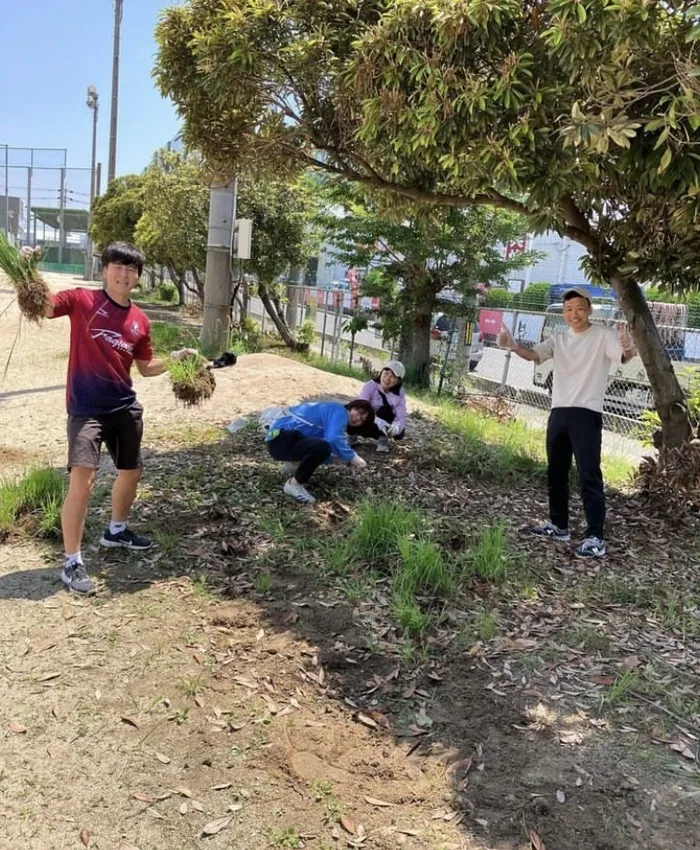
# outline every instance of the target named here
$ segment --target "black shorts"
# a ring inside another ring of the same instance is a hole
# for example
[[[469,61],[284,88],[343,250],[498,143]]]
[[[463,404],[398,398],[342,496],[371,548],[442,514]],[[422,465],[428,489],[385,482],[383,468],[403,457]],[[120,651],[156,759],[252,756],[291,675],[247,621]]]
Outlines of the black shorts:
[[[104,442],[118,470],[140,469],[142,465],[140,450],[143,432],[143,408],[138,404],[129,409],[118,413],[98,417],[68,416],[68,469],[74,466],[97,469],[99,466],[101,447]]]

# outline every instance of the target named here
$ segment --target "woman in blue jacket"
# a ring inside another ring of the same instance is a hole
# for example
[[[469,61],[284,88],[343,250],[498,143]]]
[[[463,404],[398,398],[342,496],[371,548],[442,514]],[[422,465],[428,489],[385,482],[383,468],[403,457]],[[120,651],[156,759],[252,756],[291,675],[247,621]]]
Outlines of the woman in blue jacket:
[[[366,467],[366,462],[350,448],[347,439],[347,428],[349,424],[355,427],[374,421],[374,412],[370,403],[360,398],[345,405],[333,402],[308,402],[288,408],[282,416],[272,423],[266,435],[266,444],[271,457],[278,461],[299,463],[295,473],[284,485],[284,492],[298,501],[312,504],[317,500],[307,491],[306,486],[316,469],[332,457],[341,462],[361,468]]]

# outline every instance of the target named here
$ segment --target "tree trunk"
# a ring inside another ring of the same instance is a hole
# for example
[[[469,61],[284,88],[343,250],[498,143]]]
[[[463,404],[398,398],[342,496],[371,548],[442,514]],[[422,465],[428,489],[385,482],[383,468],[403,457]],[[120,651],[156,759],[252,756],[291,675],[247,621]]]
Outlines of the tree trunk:
[[[171,281],[176,287],[178,292],[178,306],[183,306],[185,303],[185,285],[183,281],[183,277],[178,273],[175,270],[170,264],[168,267],[168,274]]]
[[[196,268],[192,268],[191,271],[196,288],[197,295],[203,304],[204,298],[204,285],[202,282],[198,272]]]
[[[676,448],[683,444],[691,435],[691,430],[685,397],[646,301],[639,286],[634,282],[611,275],[610,282],[618,296],[623,311],[628,323],[632,337],[646,369],[662,425],[662,440],[664,448]]]
[[[409,324],[402,331],[399,347],[399,355],[401,360],[406,368],[408,382],[424,387],[428,387],[430,382],[430,339],[431,319],[435,297],[426,293],[424,299],[417,305]]]
[[[293,336],[280,314],[268,292],[266,285],[259,281],[258,288],[258,293],[267,313],[268,313],[283,341],[289,348],[295,351],[305,351],[309,348],[308,344],[298,342]]]

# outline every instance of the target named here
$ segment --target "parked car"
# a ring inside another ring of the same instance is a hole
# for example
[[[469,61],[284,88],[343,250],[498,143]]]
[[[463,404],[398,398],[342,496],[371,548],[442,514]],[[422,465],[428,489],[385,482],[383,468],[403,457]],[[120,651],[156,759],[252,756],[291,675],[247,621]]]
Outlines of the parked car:
[[[455,359],[457,339],[454,335],[456,324],[456,318],[440,312],[436,318],[431,329],[431,337],[434,342],[430,349],[433,355],[446,352],[449,344],[449,351],[447,355],[449,359]],[[477,321],[472,323],[472,335],[471,348],[469,356],[469,372],[475,371],[483,357],[484,339]]]

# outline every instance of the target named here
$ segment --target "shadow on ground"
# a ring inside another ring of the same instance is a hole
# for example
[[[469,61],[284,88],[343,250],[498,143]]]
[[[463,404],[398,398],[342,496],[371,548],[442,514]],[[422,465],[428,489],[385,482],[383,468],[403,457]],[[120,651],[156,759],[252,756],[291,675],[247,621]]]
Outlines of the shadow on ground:
[[[368,443],[361,450],[372,462],[364,476],[334,469],[322,470],[313,484],[320,503],[313,509],[290,504],[281,493],[282,473],[268,458],[259,433],[247,431],[210,445],[147,452],[143,495],[135,510],[135,526],[153,532],[160,545],[145,554],[87,549],[90,567],[101,575],[101,596],[137,593],[151,585],[182,577],[205,583],[212,595],[211,622],[230,631],[251,627],[251,609],[267,633],[294,636],[317,652],[317,667],[305,660],[299,675],[316,684],[320,696],[369,729],[376,742],[374,763],[361,765],[385,783],[385,795],[394,805],[422,799],[424,763],[444,760],[445,784],[442,818],[456,822],[473,846],[498,850],[535,848],[538,835],[547,850],[626,850],[630,847],[688,849],[699,846],[697,797],[671,803],[672,781],[642,769],[618,735],[591,727],[587,713],[559,692],[550,700],[549,682],[556,679],[557,659],[543,657],[546,673],[536,679],[511,657],[484,656],[477,640],[460,641],[449,615],[421,652],[411,654],[390,614],[380,586],[373,598],[348,593],[347,579],[362,581],[362,567],[352,568],[344,585],[324,573],[322,546],[339,538],[357,502],[366,497],[401,498],[436,518],[447,545],[460,546],[470,532],[504,517],[513,525],[523,516],[544,511],[543,490],[513,484],[504,491],[487,482],[456,479],[442,470],[429,449],[435,426],[425,421],[416,440],[380,459]],[[309,781],[330,776],[335,783],[353,785],[353,764],[337,767],[337,747],[307,729],[302,760],[290,756],[289,774]],[[64,592],[55,568],[27,570],[20,567],[0,577],[0,599],[40,600]],[[572,557],[542,549],[542,559],[530,563],[534,573],[554,582],[576,570]],[[620,532],[606,568],[625,568],[627,532]],[[475,584],[461,600],[464,605],[481,608],[490,590]],[[517,641],[533,623],[509,622],[507,640]],[[99,509],[91,517],[88,533],[94,540],[106,515]],[[387,768],[381,750],[391,740],[401,753]],[[562,730],[578,736],[576,748],[563,744]],[[611,511],[626,510],[622,496],[616,496]],[[261,573],[270,577],[269,589],[255,583]],[[110,475],[105,468],[97,487]]]

